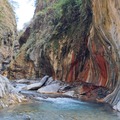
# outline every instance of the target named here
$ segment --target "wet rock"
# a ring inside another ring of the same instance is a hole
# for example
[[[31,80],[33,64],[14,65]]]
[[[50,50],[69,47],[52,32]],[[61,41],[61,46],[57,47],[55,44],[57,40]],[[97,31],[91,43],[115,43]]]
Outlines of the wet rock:
[[[117,104],[117,109],[120,113],[120,100]]]
[[[28,85],[27,86],[22,89],[24,90],[36,90],[40,88],[43,84],[40,82],[38,83],[36,83]]]
[[[118,105],[113,106],[113,109],[119,111],[120,113],[120,101],[116,104]]]
[[[73,91],[68,91],[62,94],[65,95],[69,96],[74,97],[75,91],[71,90]]]
[[[60,85],[61,83],[61,89],[60,87],[59,92],[63,92],[70,91],[72,90],[73,86],[65,82],[61,82]]]
[[[31,82],[30,80],[25,79],[22,79],[14,81],[17,83],[24,83],[22,84],[26,83],[27,84]]]
[[[23,89],[24,88],[28,85],[26,84],[16,83],[11,85],[15,85],[14,86],[16,90],[16,91],[20,93]]]
[[[109,90],[108,89],[103,87],[97,86],[87,83],[81,83],[80,85],[76,86],[73,88],[71,89],[76,92],[74,92],[74,97],[80,98],[82,100],[86,101],[95,102],[100,100],[104,98],[109,92]]]
[[[24,120],[31,120],[31,117],[28,115],[24,115],[23,118],[24,116]]]
[[[49,79],[48,77],[47,83],[46,81],[45,86],[49,85],[50,84],[54,81],[52,77],[50,77]]]
[[[25,90],[36,90],[43,86],[48,79],[49,76],[47,76],[43,77],[40,81],[41,82],[31,84],[26,86],[27,87],[22,88]]]
[[[59,90],[61,86],[60,83],[53,83],[55,84],[51,84],[43,87],[37,90],[39,91],[36,92],[43,93],[48,93],[46,94],[51,93],[57,93]]]

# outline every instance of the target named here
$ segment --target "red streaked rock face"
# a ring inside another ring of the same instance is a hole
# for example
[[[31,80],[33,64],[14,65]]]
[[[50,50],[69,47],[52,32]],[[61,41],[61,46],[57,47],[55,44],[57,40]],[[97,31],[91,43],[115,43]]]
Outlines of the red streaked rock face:
[[[120,17],[119,9],[120,5],[120,1],[119,0],[111,1],[113,0],[107,1],[108,0],[103,1],[99,1],[93,0],[92,3],[93,19],[92,28],[90,32],[89,47],[90,52],[91,56],[92,62],[94,62],[94,70],[97,71],[98,78],[99,84],[100,85],[104,86],[110,89],[111,93],[111,94],[107,96],[104,100],[114,106],[119,100],[120,99],[119,94],[120,88],[119,84],[120,82],[119,78],[120,66],[119,62],[120,62],[120,51],[119,47],[120,43],[120,27],[119,29],[120,23],[119,19]]]

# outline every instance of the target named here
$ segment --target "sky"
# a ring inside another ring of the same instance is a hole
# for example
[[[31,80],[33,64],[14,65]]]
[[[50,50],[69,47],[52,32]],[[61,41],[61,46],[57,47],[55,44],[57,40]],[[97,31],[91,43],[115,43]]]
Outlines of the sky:
[[[35,10],[34,5],[34,1],[36,0],[11,0],[18,3],[18,5],[16,5],[15,10],[16,15],[18,19],[17,20],[17,29],[20,30],[24,27],[24,24],[29,22],[33,16],[34,12],[34,8]]]

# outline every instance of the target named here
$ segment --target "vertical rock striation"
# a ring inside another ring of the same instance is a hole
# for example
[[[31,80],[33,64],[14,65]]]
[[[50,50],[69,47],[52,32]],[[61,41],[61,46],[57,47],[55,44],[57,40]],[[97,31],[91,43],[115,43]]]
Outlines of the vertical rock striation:
[[[8,66],[12,59],[13,55],[13,51],[14,41],[16,37],[16,22],[13,10],[11,6],[10,5],[7,0],[0,0],[0,74],[3,73],[4,75],[4,71]],[[10,83],[8,79],[5,77],[1,75],[0,76],[0,109],[5,107],[9,107],[7,106],[15,104],[22,102],[24,100],[25,100],[23,96],[17,93],[16,91]]]
[[[102,1],[98,0],[93,0],[93,15],[92,28],[90,32],[90,39],[89,48],[91,52],[91,60],[93,65],[94,71],[93,70],[92,74],[96,73],[95,71],[97,71],[96,77],[93,77],[97,80],[99,80],[99,84],[108,88],[109,88],[111,94],[107,96],[104,100],[114,106],[115,105],[120,101],[120,20],[119,22],[120,16],[120,1],[118,0],[113,1],[111,0],[107,1],[107,0]],[[94,65],[93,63],[94,61]]]
[[[24,101],[25,103],[25,100],[24,96],[23,96],[18,93],[17,92],[13,86],[11,84],[7,78],[1,75],[0,76],[0,109],[3,108],[8,107],[8,106],[20,103]]]
[[[8,2],[7,0],[0,0],[0,69],[1,73],[7,68],[11,60],[13,55],[13,51],[14,41],[16,38],[16,21],[14,13],[12,8]]]
[[[52,76],[56,79],[66,81],[70,83],[81,82],[90,83],[91,88],[103,87],[109,89],[109,94],[103,100],[109,103],[114,106],[120,101],[120,75],[120,32],[120,1],[118,0],[84,0],[49,0],[51,1],[38,0],[36,8],[34,17],[30,25],[25,31],[19,40],[21,48],[19,53],[14,61],[12,61],[9,72],[9,76],[12,78],[19,78],[40,77],[46,74]]]

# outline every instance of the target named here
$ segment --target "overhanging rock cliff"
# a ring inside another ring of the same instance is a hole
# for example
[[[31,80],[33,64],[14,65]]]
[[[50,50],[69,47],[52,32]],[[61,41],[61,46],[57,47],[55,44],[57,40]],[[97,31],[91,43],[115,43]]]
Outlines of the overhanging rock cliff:
[[[90,63],[91,68],[95,68],[93,70],[89,70],[92,72],[90,76],[93,76],[92,81],[94,78],[99,81],[99,85],[105,86],[106,87],[110,89],[110,92],[112,92],[112,94],[108,95],[104,100],[114,106],[115,105],[120,101],[120,20],[119,22],[120,17],[120,13],[119,9],[120,5],[120,1],[119,0],[111,1],[113,0],[106,1],[108,0],[102,1],[98,1],[94,0],[92,1],[93,6],[92,11],[93,9],[93,15],[92,28],[90,32],[89,43],[89,49],[91,53],[91,65]],[[98,77],[95,77],[94,76],[95,75],[96,76]]]

